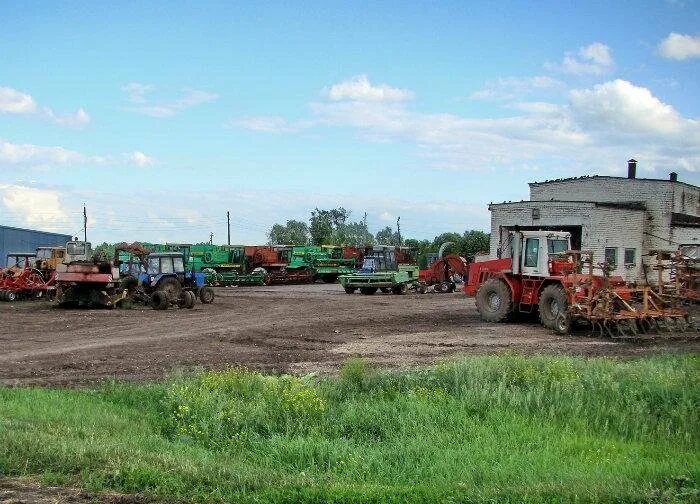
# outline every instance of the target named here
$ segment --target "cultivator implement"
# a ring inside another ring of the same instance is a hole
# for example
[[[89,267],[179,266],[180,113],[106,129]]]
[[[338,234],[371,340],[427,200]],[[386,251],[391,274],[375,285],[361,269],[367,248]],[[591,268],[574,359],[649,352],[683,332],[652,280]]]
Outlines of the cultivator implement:
[[[567,313],[560,316],[568,318],[570,322],[561,322],[562,327],[572,321],[582,320],[590,324],[592,334],[615,339],[653,339],[659,337],[688,339],[698,337],[699,333],[687,306],[692,297],[680,295],[676,290],[670,295],[662,282],[654,287],[629,288],[625,285],[617,285],[610,281],[610,267],[605,262],[597,266],[603,272],[603,276],[593,274],[593,254],[588,252],[580,264],[588,268],[588,275],[572,274],[573,280],[568,290],[570,301]]]
[[[20,270],[9,270],[3,273],[0,279],[0,301],[13,301],[23,299],[31,299],[40,298],[50,294],[54,291],[55,272],[51,273],[48,279],[45,279],[41,271],[33,268],[25,268]]]

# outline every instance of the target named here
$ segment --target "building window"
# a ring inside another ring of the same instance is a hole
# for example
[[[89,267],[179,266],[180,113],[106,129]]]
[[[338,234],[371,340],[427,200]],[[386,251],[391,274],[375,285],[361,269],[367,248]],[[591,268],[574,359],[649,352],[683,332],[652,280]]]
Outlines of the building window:
[[[617,247],[606,247],[605,250],[605,261],[611,268],[615,269],[617,266]]]
[[[627,266],[634,266],[636,263],[636,249],[632,248],[626,248],[624,252],[624,265]]]

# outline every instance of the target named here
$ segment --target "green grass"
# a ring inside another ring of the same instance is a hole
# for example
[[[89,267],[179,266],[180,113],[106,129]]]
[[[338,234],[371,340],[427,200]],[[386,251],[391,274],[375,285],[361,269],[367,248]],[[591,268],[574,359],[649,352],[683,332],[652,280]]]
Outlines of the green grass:
[[[360,361],[347,362],[338,378],[272,377],[239,369],[174,378],[166,383],[146,385],[112,384],[94,391],[0,388],[0,474],[37,476],[51,484],[76,484],[95,491],[107,489],[198,502],[448,502],[698,502],[700,469],[700,356],[684,355],[627,360],[508,356],[476,357],[431,368],[398,372],[376,372]]]

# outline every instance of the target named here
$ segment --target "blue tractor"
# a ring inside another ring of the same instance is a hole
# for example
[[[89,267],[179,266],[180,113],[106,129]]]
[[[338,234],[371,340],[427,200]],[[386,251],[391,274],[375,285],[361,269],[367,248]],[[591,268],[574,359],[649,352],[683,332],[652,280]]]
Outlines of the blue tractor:
[[[213,303],[214,297],[214,292],[212,288],[205,285],[205,274],[186,270],[183,251],[152,252],[138,243],[130,244],[122,243],[115,246],[115,263],[119,268],[121,279],[121,287],[127,290],[132,300],[150,304],[154,309],[163,310],[172,305],[184,308],[193,308],[197,297],[205,304]]]
[[[214,299],[214,292],[212,288],[205,285],[205,274],[198,272],[186,271],[184,264],[184,255],[180,252],[158,252],[147,255],[146,268],[138,274],[138,283],[145,293],[150,296],[150,303],[153,309],[162,310],[167,309],[171,304],[186,308],[193,308],[197,296],[203,304],[212,303]]]

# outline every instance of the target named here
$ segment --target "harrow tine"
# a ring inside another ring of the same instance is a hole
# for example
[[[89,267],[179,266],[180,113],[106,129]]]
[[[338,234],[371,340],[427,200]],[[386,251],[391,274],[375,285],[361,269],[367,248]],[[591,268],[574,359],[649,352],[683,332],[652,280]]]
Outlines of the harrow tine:
[[[638,325],[637,320],[633,319],[631,321],[630,319],[628,325],[633,337],[636,338],[639,336]]]
[[[612,329],[614,329],[614,325],[611,321],[605,320],[604,322],[604,326],[607,331],[609,336],[614,339],[618,337],[618,336],[617,332]]]

